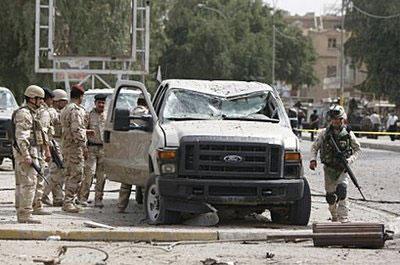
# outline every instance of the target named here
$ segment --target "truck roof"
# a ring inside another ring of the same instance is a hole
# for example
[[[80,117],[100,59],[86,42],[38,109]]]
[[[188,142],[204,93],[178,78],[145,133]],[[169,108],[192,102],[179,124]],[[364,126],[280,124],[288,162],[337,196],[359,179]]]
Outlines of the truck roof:
[[[225,97],[232,97],[240,95],[248,94],[256,92],[269,91],[273,92],[273,88],[266,84],[258,82],[239,81],[219,80],[201,80],[179,79],[170,79],[168,80],[164,80],[161,84],[168,84],[172,88],[176,88],[183,89],[200,92],[213,95]]]

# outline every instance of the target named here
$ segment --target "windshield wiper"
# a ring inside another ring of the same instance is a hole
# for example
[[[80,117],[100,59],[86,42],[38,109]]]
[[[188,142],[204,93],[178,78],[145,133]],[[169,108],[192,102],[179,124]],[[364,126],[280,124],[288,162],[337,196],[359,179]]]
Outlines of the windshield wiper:
[[[171,118],[166,118],[166,120],[176,121],[180,121],[195,120],[211,120],[206,118],[192,117],[169,117]]]
[[[264,122],[279,123],[279,119],[275,119],[267,117],[263,118],[254,118],[247,116],[237,116],[239,117],[231,116],[224,116],[223,114],[223,119],[226,120],[234,120],[251,121],[260,121]]]

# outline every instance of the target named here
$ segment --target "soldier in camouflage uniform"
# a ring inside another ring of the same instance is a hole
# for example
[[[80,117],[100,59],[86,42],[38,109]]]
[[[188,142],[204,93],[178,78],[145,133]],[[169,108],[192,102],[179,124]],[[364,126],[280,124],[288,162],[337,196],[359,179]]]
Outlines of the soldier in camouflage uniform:
[[[49,176],[48,178],[49,184],[45,186],[42,202],[48,205],[51,205],[61,207],[63,203],[64,196],[62,188],[64,183],[64,169],[60,168],[52,161],[49,167]],[[54,94],[52,111],[55,112],[55,117],[53,121],[53,128],[54,130],[53,139],[57,146],[56,148],[61,159],[62,159],[62,154],[60,149],[61,143],[61,139],[62,129],[60,119],[60,114],[62,109],[67,105],[68,101],[68,96],[65,90],[57,89],[53,91]],[[51,191],[53,195],[53,202],[50,202],[49,195]]]
[[[41,154],[41,158],[39,162],[45,176],[48,180],[48,163],[51,157],[49,148],[52,137],[54,133],[53,124],[54,119],[56,114],[51,108],[53,101],[54,94],[51,90],[45,87],[43,89],[45,93],[44,101],[41,107],[37,111],[37,116],[41,124],[45,137],[44,136],[45,147]],[[33,214],[42,215],[47,215],[51,214],[51,213],[43,209],[43,204],[42,200],[46,182],[40,177],[37,182],[33,208],[34,209]]]
[[[124,213],[128,205],[130,197],[132,186],[131,184],[121,183],[121,185],[119,195],[118,203],[117,205],[119,214],[120,213]],[[149,113],[148,106],[142,94],[138,99],[137,103],[137,107],[134,108],[131,114],[131,115],[135,115],[139,116],[144,115]],[[142,190],[140,187],[136,186],[136,197],[138,202],[138,197],[142,198],[143,194],[142,195]],[[135,121],[134,124],[140,126],[143,121]]]
[[[74,204],[74,200],[77,195],[83,177],[84,165],[84,161],[87,156],[87,146],[86,148],[87,141],[85,121],[85,116],[86,114],[84,108],[80,105],[83,99],[84,89],[80,84],[72,86],[70,95],[71,101],[61,112],[61,122],[63,130],[62,133],[62,148],[64,160],[65,172],[65,195],[62,210],[68,212],[77,213],[81,210]]]
[[[349,181],[349,178],[336,153],[336,151],[333,145],[330,141],[330,135],[332,135],[341,151],[346,155],[349,164],[353,163],[361,152],[360,145],[353,132],[348,129],[344,124],[344,122],[346,115],[343,107],[337,105],[333,105],[328,112],[328,117],[330,118],[330,122],[329,126],[321,131],[312,146],[312,154],[313,156],[309,166],[311,170],[315,170],[317,166],[316,158],[319,150],[321,161],[324,165],[326,199],[328,203],[330,212],[332,216],[331,220],[334,222],[338,221],[343,222],[348,222],[348,212],[347,189]]]
[[[31,223],[38,224],[42,222],[32,218],[33,206],[36,187],[38,179],[38,175],[32,165],[34,163],[38,166],[40,157],[39,153],[44,145],[44,134],[37,116],[37,111],[43,102],[44,92],[42,88],[32,85],[27,88],[24,93],[26,104],[21,107],[14,112],[12,117],[13,137],[13,153],[15,161],[15,178],[16,182],[15,197],[15,205],[17,213],[17,219],[19,223]]]
[[[87,122],[87,129],[95,131],[93,136],[88,136],[88,157],[85,162],[84,179],[82,182],[79,194],[79,203],[84,206],[87,206],[87,202],[94,175],[96,175],[95,196],[95,207],[103,208],[103,202],[102,204],[105,181],[105,176],[103,166],[104,153],[103,146],[103,137],[105,122],[105,114],[104,110],[106,102],[107,95],[103,94],[99,94],[95,96],[95,108],[88,113]]]

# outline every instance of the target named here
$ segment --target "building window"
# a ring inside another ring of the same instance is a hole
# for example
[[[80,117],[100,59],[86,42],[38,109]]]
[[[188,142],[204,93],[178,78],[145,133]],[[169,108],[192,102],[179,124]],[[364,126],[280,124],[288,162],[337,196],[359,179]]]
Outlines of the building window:
[[[337,48],[337,42],[336,38],[329,38],[328,41],[328,48]]]
[[[337,66],[335,65],[330,65],[332,66],[327,66],[327,73],[326,77],[336,77],[337,75]]]

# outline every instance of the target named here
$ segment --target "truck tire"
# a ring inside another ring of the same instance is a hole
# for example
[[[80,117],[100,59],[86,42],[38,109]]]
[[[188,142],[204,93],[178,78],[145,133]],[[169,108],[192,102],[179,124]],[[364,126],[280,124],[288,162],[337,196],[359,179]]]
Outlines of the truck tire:
[[[180,212],[166,210],[165,207],[164,201],[161,195],[159,194],[155,176],[151,175],[148,181],[145,192],[144,205],[145,212],[148,223],[153,225],[160,224],[176,224],[180,222]]]
[[[140,205],[143,204],[143,194],[142,187],[138,186],[136,186],[135,189],[135,197],[136,203]]]
[[[304,186],[303,197],[299,200],[288,206],[288,208],[283,211],[271,210],[271,218],[273,222],[277,223],[294,225],[305,226],[308,224],[310,216],[311,210],[311,194],[309,185],[307,180],[303,178],[304,182]]]

